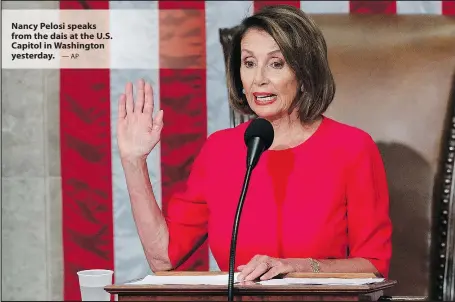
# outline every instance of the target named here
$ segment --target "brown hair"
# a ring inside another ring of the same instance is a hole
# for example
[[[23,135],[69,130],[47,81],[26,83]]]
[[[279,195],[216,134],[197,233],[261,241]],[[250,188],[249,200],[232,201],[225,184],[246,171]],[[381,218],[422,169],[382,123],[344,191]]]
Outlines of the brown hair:
[[[335,93],[335,83],[328,63],[326,42],[320,30],[312,19],[299,9],[289,5],[265,6],[257,13],[243,20],[233,37],[227,64],[227,81],[229,100],[233,109],[243,114],[254,115],[242,92],[242,84],[240,75],[241,53],[241,41],[246,32],[253,28],[263,30],[272,36],[278,45],[287,63],[295,74],[299,84],[295,99],[289,109],[289,114],[297,107],[299,119],[304,123],[313,121],[325,112],[332,101]],[[299,90],[303,84],[304,91]]]

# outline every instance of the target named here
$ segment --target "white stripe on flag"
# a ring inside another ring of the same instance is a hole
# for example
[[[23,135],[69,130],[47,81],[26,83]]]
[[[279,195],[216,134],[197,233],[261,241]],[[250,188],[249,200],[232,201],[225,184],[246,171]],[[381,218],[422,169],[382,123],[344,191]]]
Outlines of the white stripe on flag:
[[[305,13],[312,14],[342,14],[349,13],[350,10],[349,1],[300,1],[300,7]]]
[[[218,1],[205,1],[206,25],[206,57],[207,63],[206,67],[207,79],[207,114],[208,118],[207,125],[208,136],[218,130],[230,127],[229,118],[229,108],[225,74],[225,61],[222,47],[220,42],[219,29],[224,28],[232,27],[239,24],[244,18],[252,14],[253,10],[253,1],[228,1],[224,2]]]
[[[159,111],[159,68],[146,70],[116,69],[110,71],[111,95],[111,117],[112,151],[113,216],[114,228],[114,249],[115,281],[120,283],[145,276],[152,273],[146,260],[133,218],[123,170],[119,156],[116,135],[116,125],[118,114],[118,96],[123,92],[126,82],[131,81],[135,86],[137,79],[142,78],[153,85],[155,104],[155,112]],[[136,21],[141,25],[136,28],[145,32],[139,36],[147,35],[150,40],[147,45],[154,49],[145,55],[154,57],[151,61],[158,62],[159,54],[158,42],[159,38],[159,15],[157,2],[115,1],[110,1],[110,9],[147,9],[147,14],[141,14],[137,17],[142,19]],[[147,160],[149,172],[155,196],[161,206],[161,189],[160,150],[159,145],[151,153]],[[122,20],[111,20],[111,28],[123,26]],[[122,47],[128,47],[128,45],[114,45],[112,49],[113,55]],[[149,61],[151,57],[139,59]]]
[[[206,15],[206,49],[207,63],[206,67],[207,77],[207,114],[208,118],[207,125],[208,136],[218,130],[230,127],[228,97],[226,85],[224,53],[220,42],[219,29],[224,28],[232,27],[239,24],[244,18],[252,14],[253,10],[253,1],[228,1],[224,2],[216,1],[205,1]],[[209,260],[210,270],[218,272],[219,268],[209,249]]]
[[[397,1],[397,14],[431,14],[442,15],[442,1]]]

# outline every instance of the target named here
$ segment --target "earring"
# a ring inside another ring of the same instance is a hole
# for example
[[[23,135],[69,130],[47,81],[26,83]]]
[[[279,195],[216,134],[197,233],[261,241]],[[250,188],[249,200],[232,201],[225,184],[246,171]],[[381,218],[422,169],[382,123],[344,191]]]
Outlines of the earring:
[[[300,91],[301,89],[301,92],[304,92],[304,87],[302,83],[301,87]]]
[[[242,89],[242,93],[245,94],[245,89]]]

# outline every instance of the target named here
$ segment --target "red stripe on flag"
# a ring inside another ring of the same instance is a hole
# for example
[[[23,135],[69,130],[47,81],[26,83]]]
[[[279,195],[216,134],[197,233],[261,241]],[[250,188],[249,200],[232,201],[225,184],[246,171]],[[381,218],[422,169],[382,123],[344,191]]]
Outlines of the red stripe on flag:
[[[350,13],[355,14],[396,14],[397,10],[397,5],[396,1],[350,1]]]
[[[442,14],[444,15],[451,16],[455,16],[455,1],[451,0],[443,0],[442,3]]]
[[[167,214],[167,202],[175,192],[183,189],[195,157],[200,151],[207,137],[206,74],[206,64],[205,1],[185,1],[179,2],[159,1],[160,14],[160,46],[160,107],[164,112],[164,126],[161,137],[161,166],[162,188],[162,211]],[[176,270],[198,270],[205,271],[209,269],[208,243],[205,243],[181,266]]]
[[[87,269],[114,269],[113,240],[111,147],[110,116],[110,70],[106,69],[61,69],[60,74],[60,125],[61,147],[62,203],[64,267],[64,300],[81,300],[77,271]],[[106,1],[60,1],[60,9],[108,9],[110,4]]]
[[[159,4],[159,9],[167,10],[174,9],[178,10],[189,9],[194,9],[205,10],[205,1],[160,1]]]
[[[92,0],[85,0],[81,1],[73,0],[74,1],[68,0],[61,0],[60,3],[60,9],[109,9],[109,1],[107,0],[100,0],[96,1]]]
[[[300,1],[254,1],[254,11],[256,12],[260,10],[262,8],[266,6],[275,5],[291,5],[300,8]]]

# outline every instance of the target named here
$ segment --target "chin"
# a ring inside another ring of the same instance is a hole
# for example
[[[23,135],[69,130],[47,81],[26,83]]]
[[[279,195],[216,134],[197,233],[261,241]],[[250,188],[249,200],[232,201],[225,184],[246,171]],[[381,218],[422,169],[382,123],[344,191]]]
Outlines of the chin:
[[[270,120],[272,120],[280,116],[282,116],[286,114],[286,113],[279,109],[274,106],[253,106],[252,109],[258,117]]]

